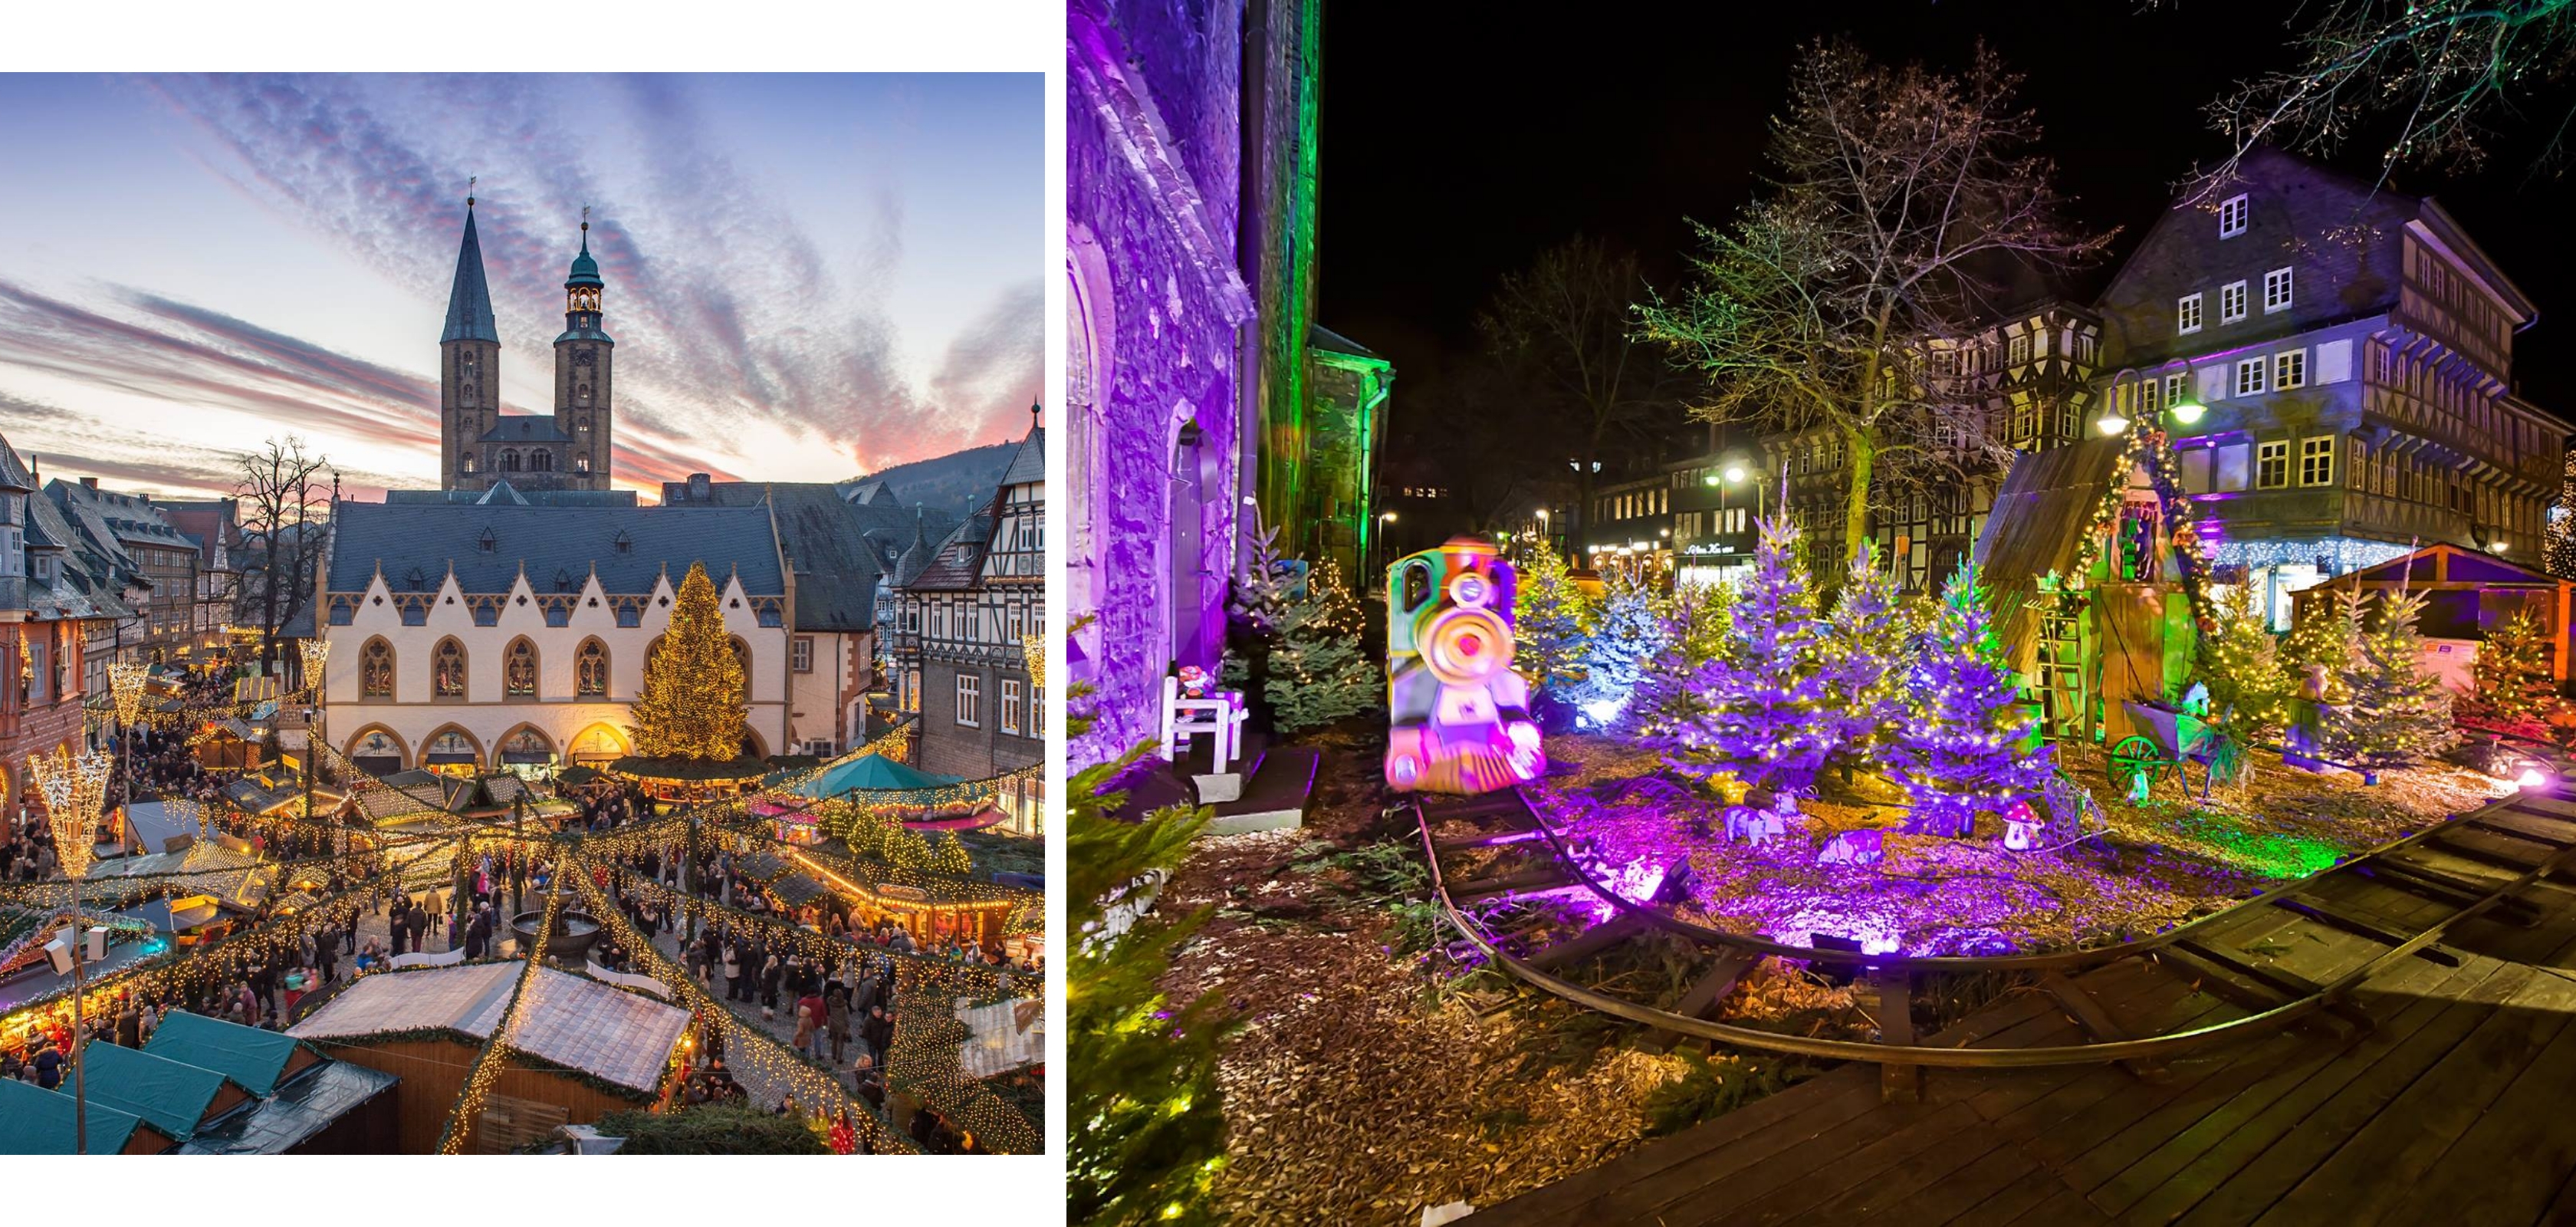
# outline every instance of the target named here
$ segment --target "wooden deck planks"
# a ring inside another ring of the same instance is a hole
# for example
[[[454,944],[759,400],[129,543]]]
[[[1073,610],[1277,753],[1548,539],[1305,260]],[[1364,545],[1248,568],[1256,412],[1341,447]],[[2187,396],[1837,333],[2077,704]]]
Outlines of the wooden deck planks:
[[[2576,1127],[2564,1110],[2569,1087],[2576,1086],[2576,1025],[2564,1029],[2441,1157],[2439,1162],[2395,1199],[2381,1221],[2393,1224],[2443,1222],[2462,1227],[2534,1223],[2541,1219],[2561,1185],[2576,1168]],[[2574,983],[2561,981],[2555,1008],[2569,1009]]]

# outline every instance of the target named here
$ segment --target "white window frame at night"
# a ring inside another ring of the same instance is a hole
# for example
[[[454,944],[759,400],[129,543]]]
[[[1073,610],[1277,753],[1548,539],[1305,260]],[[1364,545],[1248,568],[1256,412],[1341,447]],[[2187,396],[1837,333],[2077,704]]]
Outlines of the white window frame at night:
[[[2269,390],[2268,385],[2269,359],[2264,357],[2241,359],[2236,363],[2231,395],[2238,396],[2259,395]]]
[[[954,723],[960,727],[981,728],[981,676],[973,674],[960,674],[956,677]]]
[[[2279,353],[2273,356],[2273,375],[2272,382],[2274,390],[2285,391],[2305,386],[2305,368],[2306,350],[2302,348]]]
[[[2203,296],[2200,292],[2180,297],[2177,302],[2177,329],[2179,334],[2190,334],[2200,331],[2204,323]]]
[[[2219,236],[2223,239],[2243,234],[2246,230],[2249,211],[2249,199],[2247,195],[2241,194],[2221,202],[2219,209]]]
[[[2248,283],[2242,280],[2222,285],[2220,311],[2222,324],[2242,321],[2247,315],[2247,301]]]
[[[2184,403],[2186,396],[2186,388],[2189,377],[2187,373],[2177,373],[2164,376],[2164,402],[2169,406]]]
[[[2256,489],[2278,489],[2288,486],[2289,468],[2289,442],[2285,441],[2260,442],[2257,446],[2256,469]]]
[[[2301,439],[2300,454],[2300,484],[2304,486],[2330,485],[2334,479],[2335,436],[2320,436]]]
[[[1000,681],[1000,705],[1001,731],[1006,734],[1017,735],[1022,734],[1023,716],[1022,686],[1018,679],[1006,678]]]
[[[2294,280],[2293,268],[2284,267],[2267,272],[2264,279],[2265,292],[2263,309],[2267,314],[2289,308],[2293,304]]]

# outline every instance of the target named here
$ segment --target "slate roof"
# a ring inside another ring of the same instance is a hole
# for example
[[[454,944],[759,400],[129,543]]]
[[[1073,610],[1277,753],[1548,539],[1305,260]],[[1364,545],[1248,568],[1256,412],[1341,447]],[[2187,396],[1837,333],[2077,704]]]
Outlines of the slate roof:
[[[467,505],[507,503],[530,506],[634,507],[638,504],[635,491],[629,490],[517,489],[504,480],[485,490],[387,490],[384,503],[404,505]]]
[[[689,1011],[548,967],[538,969],[523,1003],[515,1046],[535,1056],[645,1094],[657,1090],[665,1064],[690,1018]],[[439,1028],[477,1039],[490,1039],[500,1023],[522,965],[514,961],[393,972],[362,978],[287,1032],[298,1039],[343,1038],[358,1041],[382,1033]]]
[[[0,439],[0,488],[32,492],[39,488],[36,478],[12,448]]]
[[[122,585],[118,566],[123,550],[109,540],[104,550],[85,540],[66,519],[63,512],[49,497],[29,497],[27,542],[30,547],[60,547],[66,551],[60,580],[48,590],[29,585],[28,604],[40,617],[93,618],[131,617],[134,611],[121,600]],[[124,561],[130,572],[131,560]]]
[[[480,442],[572,442],[571,437],[563,431],[555,419],[548,415],[504,415],[496,418],[494,427],[480,436]]]
[[[459,252],[441,343],[470,339],[499,343],[496,323],[484,270],[474,216],[470,203]]]
[[[497,506],[343,502],[337,508],[338,521],[327,586],[331,592],[362,592],[379,569],[396,591],[407,591],[406,577],[416,567],[433,590],[452,567],[463,593],[504,594],[523,571],[535,585],[547,585],[558,570],[579,578],[597,572],[603,591],[615,594],[647,594],[666,571],[675,587],[692,562],[702,562],[719,587],[736,575],[749,595],[780,595],[784,590],[775,536],[765,507]],[[489,529],[496,547],[487,553],[480,542]],[[615,545],[622,532],[630,544],[623,553]]]
[[[903,588],[921,590],[967,590],[979,585],[982,572],[982,560],[991,537],[996,516],[993,508],[989,507],[962,523],[942,541],[924,565],[907,581],[899,581]]]
[[[1044,457],[1044,442],[1045,432],[1043,426],[1033,426],[1019,448],[999,484],[1005,487],[1024,484],[1041,483],[1045,480]]]
[[[845,499],[835,483],[709,483],[703,503],[691,501],[686,482],[665,483],[665,505],[740,507],[767,504],[797,572],[795,623],[800,630],[859,632],[873,628],[877,583],[884,570],[885,546],[895,531],[912,532],[918,509],[922,525],[947,525],[947,517],[926,509],[901,508],[888,499],[859,504]]]

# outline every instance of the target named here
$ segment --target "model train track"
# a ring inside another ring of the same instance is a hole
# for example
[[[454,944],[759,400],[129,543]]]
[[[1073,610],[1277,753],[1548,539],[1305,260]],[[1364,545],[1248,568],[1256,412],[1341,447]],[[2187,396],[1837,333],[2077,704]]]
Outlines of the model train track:
[[[2001,1068],[2124,1062],[2143,1068],[2158,1060],[2296,1023],[2322,1011],[2340,1012],[2353,990],[2413,959],[2456,961],[2437,944],[2454,925],[2489,914],[2530,925],[2538,911],[2517,892],[2555,873],[2576,874],[2576,805],[2539,810],[2525,796],[2508,796],[2166,932],[2128,942],[2021,955],[1913,956],[1812,948],[1711,928],[1628,899],[1590,872],[1524,794],[1515,790],[1467,798],[1417,798],[1409,803],[1430,870],[1434,897],[1467,946],[1517,982],[1590,1010],[1634,1022],[1674,1037],[1820,1059],[1878,1062],[1893,1071],[1922,1067]],[[1914,993],[1930,977],[1961,972],[2019,973],[2033,977],[2089,1038],[2087,1043],[2032,1047],[1947,1045],[1918,1042],[1911,1017]],[[1878,1042],[1791,1034],[1717,1021],[1720,1005],[1763,957],[1783,957],[1849,974],[1876,998]],[[2240,1017],[2143,1035],[2130,1034],[2073,976],[2117,962],[2143,959],[2166,963],[2247,1012]],[[1658,933],[1680,938],[1695,954],[1694,979],[1669,1009],[1578,979],[1601,955]],[[2361,939],[2374,954],[2317,982],[2230,949],[2220,938],[2260,925],[2279,939],[2307,933]],[[2405,923],[2339,904],[2338,879],[2401,891],[2431,913]],[[1597,922],[1576,932],[1561,925],[1566,900],[1607,904]],[[2554,758],[2557,796],[2576,791],[2576,771]],[[2479,866],[2488,872],[2466,873],[2435,858]]]

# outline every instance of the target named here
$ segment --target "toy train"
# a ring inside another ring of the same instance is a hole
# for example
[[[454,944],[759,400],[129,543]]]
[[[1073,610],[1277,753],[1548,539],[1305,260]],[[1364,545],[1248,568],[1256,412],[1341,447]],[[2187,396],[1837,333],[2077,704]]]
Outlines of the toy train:
[[[1460,536],[1440,548],[1408,555],[1391,564],[1387,574],[1390,737],[1385,764],[1385,779],[1394,790],[1476,794],[1531,780],[1545,769],[1540,730],[1530,714],[1526,682],[1511,668],[1515,649],[1513,629],[1514,570],[1492,543]]]

